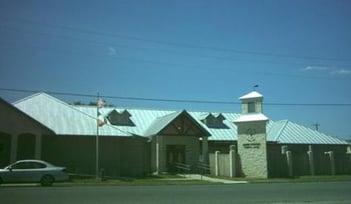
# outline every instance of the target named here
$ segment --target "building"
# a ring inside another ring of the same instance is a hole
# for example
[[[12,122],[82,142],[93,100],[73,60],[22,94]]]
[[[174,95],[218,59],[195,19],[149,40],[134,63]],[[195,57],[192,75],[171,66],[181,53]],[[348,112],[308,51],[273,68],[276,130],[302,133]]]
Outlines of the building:
[[[214,153],[228,154],[231,147],[237,156],[234,163],[236,171],[235,176],[260,177],[283,177],[295,175],[324,174],[351,174],[351,165],[349,144],[345,141],[302,126],[287,120],[273,121],[263,114],[263,96],[255,91],[240,97],[242,104],[242,113],[199,112],[184,110],[161,110],[106,107],[98,109],[92,106],[83,106],[71,105],[44,93],[38,93],[11,104],[0,99],[0,165],[4,165],[19,159],[31,158],[42,159],[59,165],[66,166],[70,172],[82,174],[94,174],[97,168],[103,169],[106,176],[140,176],[151,173],[172,172],[177,171],[177,164],[185,164],[190,167],[192,172],[196,172],[199,162],[214,164],[209,157]],[[97,114],[100,120],[100,127],[97,126]]]

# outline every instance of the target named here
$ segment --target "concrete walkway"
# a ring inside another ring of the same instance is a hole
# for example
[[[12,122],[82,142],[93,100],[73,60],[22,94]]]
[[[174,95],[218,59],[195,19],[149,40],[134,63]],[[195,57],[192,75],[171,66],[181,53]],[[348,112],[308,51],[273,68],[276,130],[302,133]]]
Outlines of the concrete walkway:
[[[214,178],[206,176],[204,176],[197,174],[179,174],[179,176],[181,176],[185,178],[186,179],[196,180],[200,180],[212,182],[228,184],[240,184],[249,183],[246,181],[237,181],[225,179]]]

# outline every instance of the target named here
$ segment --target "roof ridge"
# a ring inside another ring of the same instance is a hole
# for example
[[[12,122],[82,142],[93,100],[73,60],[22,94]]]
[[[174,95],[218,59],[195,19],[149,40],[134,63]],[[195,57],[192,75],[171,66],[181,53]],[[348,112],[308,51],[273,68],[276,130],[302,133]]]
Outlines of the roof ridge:
[[[142,110],[161,111],[180,111],[185,110],[188,112],[194,112],[198,113],[202,112],[209,113],[221,113],[238,114],[242,114],[239,112],[234,112],[227,110],[205,110],[197,109],[179,108],[165,108],[149,107],[145,107],[137,106],[133,107],[129,106],[115,106],[115,105],[108,108],[123,109],[129,110],[127,109],[138,110]],[[71,104],[74,106],[77,106],[86,107],[90,105],[75,105]]]
[[[30,95],[26,97],[15,101],[10,104],[15,105],[22,102],[27,100],[31,98],[33,98],[37,96],[43,94],[47,94],[44,92],[37,92],[35,93]]]
[[[218,114],[232,114],[241,115],[243,114],[238,112],[224,111],[219,111],[201,110],[183,109],[171,109],[164,108],[166,109],[158,108],[154,108],[148,107],[150,108],[134,107],[115,106],[103,107],[106,108],[114,109],[129,110],[133,110],[152,111],[162,111],[177,112],[185,110],[189,113],[199,113]],[[79,107],[86,108],[93,107],[95,106],[87,105],[80,105],[68,104],[74,107]]]
[[[284,122],[283,126],[282,126],[277,135],[274,139],[274,141],[278,141],[279,138],[283,132],[290,121],[288,120],[281,120],[276,122]]]

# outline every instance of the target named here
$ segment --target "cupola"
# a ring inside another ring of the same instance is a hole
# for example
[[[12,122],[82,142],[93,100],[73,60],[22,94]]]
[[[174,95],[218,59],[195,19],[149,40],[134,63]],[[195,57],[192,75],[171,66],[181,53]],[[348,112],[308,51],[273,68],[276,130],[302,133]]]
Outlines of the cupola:
[[[263,95],[257,92],[257,91],[253,91],[239,98],[241,100],[242,106],[242,112],[243,114],[258,113],[263,113],[263,105],[262,107],[263,99]]]

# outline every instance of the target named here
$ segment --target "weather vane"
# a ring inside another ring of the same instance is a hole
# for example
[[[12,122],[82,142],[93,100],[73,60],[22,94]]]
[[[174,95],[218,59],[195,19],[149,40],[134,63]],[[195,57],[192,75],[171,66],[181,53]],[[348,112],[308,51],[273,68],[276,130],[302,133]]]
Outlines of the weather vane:
[[[260,86],[256,84],[256,85],[253,86],[253,90],[256,91],[256,89]]]

